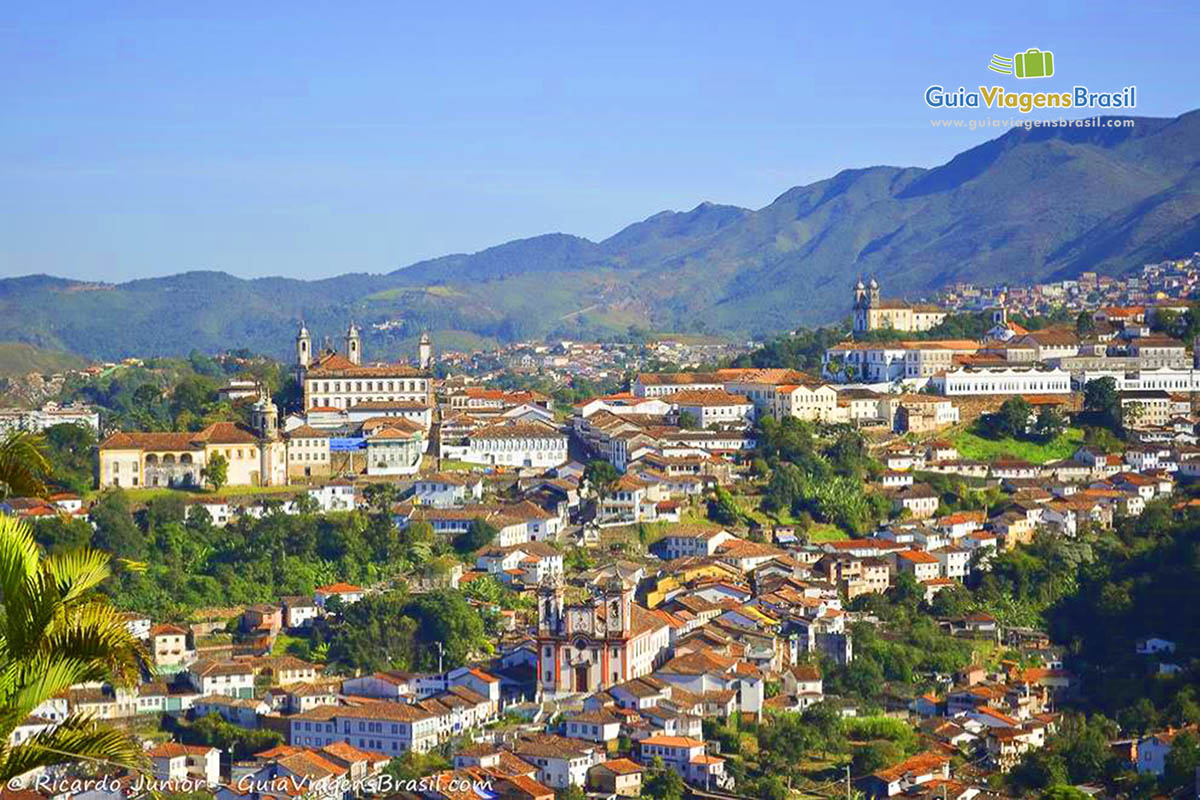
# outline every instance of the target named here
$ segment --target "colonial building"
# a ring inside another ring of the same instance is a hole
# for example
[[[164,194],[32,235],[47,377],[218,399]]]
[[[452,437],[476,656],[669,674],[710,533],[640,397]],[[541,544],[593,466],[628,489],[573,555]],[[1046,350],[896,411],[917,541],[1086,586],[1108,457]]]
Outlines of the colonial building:
[[[880,297],[880,288],[873,276],[866,286],[860,278],[855,287],[853,325],[855,333],[883,329],[890,329],[900,332],[918,332],[932,329],[946,318],[947,312],[938,306],[912,303],[900,300],[885,300]]]
[[[552,576],[539,586],[538,666],[538,686],[543,695],[596,692],[649,673],[666,659],[670,643],[670,628],[660,616],[633,603],[633,586],[619,578],[610,579],[602,587],[593,585],[588,595],[568,605],[562,580]]]
[[[226,484],[261,486],[287,484],[288,468],[286,445],[279,435],[277,409],[265,393],[255,405],[252,414],[252,428],[230,422],[216,422],[197,432],[118,432],[107,437],[98,447],[98,485],[129,487],[181,487],[198,486],[204,483],[203,470],[217,454],[223,456],[227,464]]]
[[[418,403],[425,406],[431,405],[431,380],[428,372],[401,364],[363,365],[361,336],[356,326],[351,325],[345,335],[345,355],[327,349],[314,358],[311,336],[307,328],[302,325],[296,337],[297,368],[303,389],[305,410],[324,407],[349,410],[367,403]]]
[[[477,464],[502,466],[544,468],[556,466],[568,461],[567,436],[555,428],[539,423],[531,424],[495,425],[468,433],[465,450],[459,457],[464,461]]]

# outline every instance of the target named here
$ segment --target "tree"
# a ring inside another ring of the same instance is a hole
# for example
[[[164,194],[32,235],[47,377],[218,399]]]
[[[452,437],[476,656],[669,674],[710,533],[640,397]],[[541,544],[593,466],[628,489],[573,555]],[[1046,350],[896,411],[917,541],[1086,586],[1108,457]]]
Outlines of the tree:
[[[1014,438],[1025,438],[1033,412],[1031,405],[1021,395],[1005,400],[998,411],[985,417],[985,427],[992,436],[999,438],[1007,437]]]
[[[930,604],[930,610],[936,617],[944,619],[949,618],[960,618],[971,611],[972,598],[970,592],[958,584],[938,591]]]
[[[792,772],[809,751],[816,749],[814,731],[804,722],[799,714],[791,713],[783,713],[775,716],[769,724],[761,726],[758,732],[759,753],[768,772],[785,775],[790,789]]]
[[[1067,421],[1064,415],[1055,407],[1046,404],[1039,409],[1034,423],[1033,430],[1036,437],[1043,441],[1052,441],[1067,431]]]
[[[1092,316],[1088,311],[1084,310],[1079,312],[1075,322],[1075,333],[1081,338],[1087,337],[1095,331],[1095,322]]]
[[[453,545],[455,551],[461,554],[469,554],[489,545],[498,534],[498,529],[482,518],[473,519],[465,532],[454,538]]]
[[[201,471],[201,477],[211,485],[214,491],[219,491],[226,483],[228,479],[228,461],[221,453],[214,453],[208,460],[206,464]]]
[[[489,645],[481,616],[458,590],[440,590],[412,597],[396,592],[368,595],[359,601],[344,607],[337,622],[329,627],[329,660],[332,668],[345,671],[374,671],[384,669],[412,669],[433,670],[454,668],[466,662],[473,654],[487,650]]]
[[[92,545],[122,558],[141,559],[146,555],[147,541],[141,529],[136,525],[130,512],[127,497],[121,489],[114,488],[105,491],[90,511],[91,520],[96,529],[92,541]]]
[[[405,782],[418,779],[449,768],[450,764],[444,756],[437,752],[423,753],[416,751],[408,751],[402,755],[392,758],[384,769],[385,773],[398,781]]]
[[[1089,381],[1084,388],[1083,407],[1097,424],[1119,435],[1124,431],[1120,398],[1115,378],[1105,377]]]
[[[695,430],[700,428],[700,423],[695,414],[687,411],[680,411],[678,415],[677,423],[679,427],[684,430]]]
[[[4,613],[0,626],[0,742],[0,779],[7,781],[37,768],[95,758],[134,768],[145,767],[145,757],[138,743],[120,731],[100,725],[85,715],[72,714],[52,729],[36,734],[18,746],[9,745],[13,731],[41,703],[66,691],[71,685],[92,682],[108,682],[121,687],[135,685],[141,669],[150,667],[144,649],[128,630],[121,615],[96,589],[112,575],[110,556],[90,548],[41,557],[28,526],[12,518],[0,517],[0,591],[4,599]]]
[[[215,712],[196,720],[186,731],[183,737],[186,743],[216,747],[230,754],[230,757],[237,760],[250,758],[254,754],[282,744],[284,738],[276,731],[264,728],[254,729],[246,729],[225,720]]]
[[[686,787],[681,777],[671,768],[666,766],[660,757],[655,757],[649,769],[650,776],[643,785],[643,796],[657,800],[682,800],[684,796]]]
[[[596,459],[589,462],[585,468],[583,475],[584,482],[596,496],[598,504],[614,491],[621,477],[614,465],[605,460]]]
[[[395,483],[381,482],[375,482],[367,485],[363,491],[364,497],[370,507],[378,513],[387,514],[390,510],[392,505],[399,500],[399,488]]]
[[[51,467],[54,482],[68,490],[81,494],[91,488],[93,476],[93,450],[97,443],[95,434],[89,426],[69,423],[50,426],[43,432],[46,455]]]
[[[47,494],[46,477],[51,471],[51,466],[45,455],[43,441],[40,437],[24,431],[15,431],[7,434],[0,442],[0,500],[12,497],[41,497]]]
[[[855,748],[851,764],[851,770],[857,774],[869,774],[897,763],[904,759],[904,753],[901,747],[894,742],[886,740],[877,740]]]
[[[1178,787],[1192,785],[1195,780],[1197,767],[1200,766],[1200,741],[1194,733],[1184,731],[1176,735],[1165,758],[1165,767],[1164,780],[1169,787]]]
[[[708,503],[708,517],[721,525],[732,526],[739,524],[743,517],[743,513],[730,492],[722,487],[717,487],[714,496]]]

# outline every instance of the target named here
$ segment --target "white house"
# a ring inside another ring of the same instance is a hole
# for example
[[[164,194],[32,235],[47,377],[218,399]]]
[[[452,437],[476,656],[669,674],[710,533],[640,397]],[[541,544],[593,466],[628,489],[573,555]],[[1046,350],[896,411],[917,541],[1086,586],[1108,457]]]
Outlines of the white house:
[[[417,478],[413,487],[413,500],[415,504],[439,507],[455,507],[482,500],[484,483],[482,474],[463,472],[443,472]]]
[[[706,754],[704,742],[690,737],[668,736],[651,736],[637,742],[638,760],[644,764],[650,764],[656,756],[690,783],[706,787],[732,788],[732,782],[725,772],[724,759]]]
[[[354,510],[357,504],[357,494],[354,484],[347,481],[335,481],[323,486],[311,488],[307,491],[308,496],[316,500],[319,509],[323,512]]]
[[[254,684],[253,669],[247,664],[235,662],[206,661],[198,661],[187,669],[188,682],[202,695],[219,694],[237,698],[253,698]]]
[[[319,587],[314,592],[314,603],[319,608],[324,609],[331,598],[336,596],[340,598],[343,604],[350,604],[361,600],[365,594],[365,590],[357,586],[342,582]]]
[[[165,742],[146,752],[152,764],[154,778],[159,781],[170,783],[180,787],[196,784],[215,787],[220,782],[220,750],[214,747],[185,745],[173,742]]]
[[[567,461],[567,436],[557,429],[541,424],[494,425],[467,434],[467,446],[460,459],[467,462],[491,466],[542,468],[557,466]]]

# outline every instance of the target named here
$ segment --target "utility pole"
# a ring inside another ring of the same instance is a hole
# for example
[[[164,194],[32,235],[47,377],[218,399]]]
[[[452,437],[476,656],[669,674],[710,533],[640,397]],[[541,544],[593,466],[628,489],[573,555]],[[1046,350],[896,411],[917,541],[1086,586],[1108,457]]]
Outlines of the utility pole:
[[[850,766],[848,763],[845,767],[846,783],[846,800],[852,800],[851,795],[851,783]]]
[[[439,675],[443,675],[443,659],[444,649],[442,641],[439,640],[435,642],[438,650],[439,667],[438,669]]]

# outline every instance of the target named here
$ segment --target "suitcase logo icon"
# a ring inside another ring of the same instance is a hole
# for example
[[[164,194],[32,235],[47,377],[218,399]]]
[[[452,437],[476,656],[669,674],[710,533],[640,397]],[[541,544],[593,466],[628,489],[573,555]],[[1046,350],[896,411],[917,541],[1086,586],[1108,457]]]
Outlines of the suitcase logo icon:
[[[1037,48],[1031,48],[1022,53],[1017,53],[1011,58],[997,55],[993,55],[987,68],[997,73],[1013,75],[1019,79],[1052,77],[1054,73],[1054,60],[1052,51],[1044,51]]]

